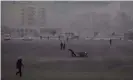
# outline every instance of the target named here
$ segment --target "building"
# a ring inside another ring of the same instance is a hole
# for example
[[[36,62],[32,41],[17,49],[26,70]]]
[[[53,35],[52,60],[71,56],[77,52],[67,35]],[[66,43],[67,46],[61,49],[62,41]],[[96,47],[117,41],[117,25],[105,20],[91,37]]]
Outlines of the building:
[[[36,15],[35,17],[36,13],[36,9],[35,11],[36,8],[32,6],[27,6],[29,7],[25,7],[21,9],[21,24],[24,26],[35,26],[36,24]]]
[[[45,8],[39,8],[38,11],[38,26],[42,26],[40,27],[45,26],[45,16],[46,18],[45,13]]]

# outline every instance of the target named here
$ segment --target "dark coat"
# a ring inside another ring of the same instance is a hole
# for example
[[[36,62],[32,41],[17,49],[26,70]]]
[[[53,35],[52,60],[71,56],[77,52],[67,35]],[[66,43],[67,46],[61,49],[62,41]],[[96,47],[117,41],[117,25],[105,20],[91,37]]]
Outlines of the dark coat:
[[[16,68],[19,69],[23,66],[22,59],[18,59],[17,63],[16,64]]]

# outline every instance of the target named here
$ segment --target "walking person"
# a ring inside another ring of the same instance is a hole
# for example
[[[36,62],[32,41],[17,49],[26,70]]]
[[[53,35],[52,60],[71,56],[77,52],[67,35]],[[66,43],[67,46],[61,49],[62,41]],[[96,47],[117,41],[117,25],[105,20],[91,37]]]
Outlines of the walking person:
[[[42,36],[40,36],[41,41],[42,40]]]
[[[119,39],[122,40],[122,38]]]
[[[17,70],[18,68],[18,72],[16,72],[16,76],[18,74],[20,74],[20,77],[22,77],[22,65],[24,67],[23,63],[22,62],[22,58],[21,57],[17,60],[16,65]]]
[[[47,39],[48,37],[48,41],[50,37],[48,35]]]
[[[63,44],[63,50],[65,50],[66,46],[65,41]]]
[[[61,37],[59,35],[58,39],[59,37],[59,41]]]
[[[110,47],[112,44],[112,39],[110,39],[109,41],[110,43]]]
[[[67,37],[66,41],[67,40],[68,43],[69,38]]]
[[[63,45],[62,40],[60,44],[60,49],[63,50]]]

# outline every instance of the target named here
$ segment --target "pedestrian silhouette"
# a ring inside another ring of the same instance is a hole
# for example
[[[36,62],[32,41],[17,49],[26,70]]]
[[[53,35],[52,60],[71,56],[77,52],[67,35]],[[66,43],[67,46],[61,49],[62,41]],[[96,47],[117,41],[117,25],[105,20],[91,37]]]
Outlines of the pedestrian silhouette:
[[[42,40],[42,36],[40,36],[41,41]]]
[[[17,74],[15,75],[20,74],[20,77],[22,77],[22,69],[21,69],[23,65],[24,68],[24,66],[22,62],[22,58],[21,57],[19,58],[18,59],[16,63],[16,67],[18,70],[19,71],[15,73]]]
[[[110,39],[110,47],[112,44],[112,39]]]
[[[60,36],[58,37],[59,39],[60,41]]]
[[[66,41],[67,40],[68,43],[69,38],[67,37]]]
[[[60,49],[63,50],[63,43],[61,41],[60,45]]]
[[[48,41],[50,37],[48,35],[47,39],[48,37]]]
[[[65,41],[63,44],[63,50],[65,50],[66,46]]]

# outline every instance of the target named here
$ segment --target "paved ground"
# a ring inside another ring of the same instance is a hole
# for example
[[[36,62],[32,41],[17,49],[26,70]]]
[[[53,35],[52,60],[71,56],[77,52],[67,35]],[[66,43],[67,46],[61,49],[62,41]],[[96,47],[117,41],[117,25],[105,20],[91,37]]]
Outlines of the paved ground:
[[[54,79],[61,80],[133,80],[133,76],[132,78],[133,72],[133,43],[131,42],[117,40],[113,40],[113,44],[112,47],[109,47],[109,41],[99,40],[96,41],[92,40],[81,40],[77,41],[75,40],[71,41],[67,44],[67,48],[75,49],[73,50],[76,51],[85,51],[89,53],[89,57],[87,58],[74,58],[70,57],[70,55],[67,50],[63,51],[60,50],[60,45],[58,40],[49,40],[51,41],[43,40],[26,41],[18,40],[12,40],[10,41],[2,41],[2,54],[1,52],[2,60],[2,69],[1,67],[2,73],[2,80],[56,80]],[[16,70],[15,68],[15,64],[18,56],[23,56],[24,60],[24,64],[25,66],[23,70],[23,77],[21,78],[15,75]]]

